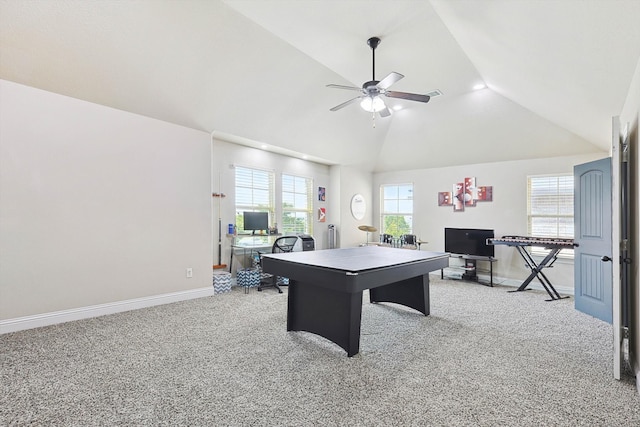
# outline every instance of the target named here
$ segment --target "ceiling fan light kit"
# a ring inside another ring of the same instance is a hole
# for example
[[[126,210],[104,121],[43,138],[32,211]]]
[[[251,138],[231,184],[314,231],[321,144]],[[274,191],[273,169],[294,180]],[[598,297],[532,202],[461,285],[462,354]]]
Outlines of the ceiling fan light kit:
[[[379,112],[386,108],[387,108],[380,96],[376,96],[374,97],[366,97],[362,99],[360,105],[365,111],[373,113],[374,112]]]
[[[404,77],[402,74],[395,72],[390,73],[380,81],[375,79],[375,50],[382,40],[377,37],[371,37],[366,41],[372,50],[372,80],[364,83],[361,88],[358,87],[330,84],[326,87],[358,91],[362,94],[330,109],[330,111],[336,111],[360,100],[360,107],[370,113],[379,113],[381,117],[387,117],[391,115],[391,111],[385,104],[382,96],[426,103],[431,99],[430,95],[425,95],[393,91],[387,91],[389,87]]]

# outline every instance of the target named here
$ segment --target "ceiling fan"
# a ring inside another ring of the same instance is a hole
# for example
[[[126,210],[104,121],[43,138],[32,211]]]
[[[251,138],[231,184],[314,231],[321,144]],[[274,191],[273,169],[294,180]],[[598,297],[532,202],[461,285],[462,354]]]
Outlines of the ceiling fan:
[[[326,87],[358,91],[362,93],[359,96],[349,100],[330,109],[330,111],[336,111],[358,101],[364,110],[373,113],[378,112],[381,117],[386,117],[391,114],[390,110],[385,104],[381,96],[396,98],[426,103],[430,101],[431,95],[426,95],[392,91],[387,89],[405,76],[396,72],[390,73],[380,81],[375,80],[375,50],[381,41],[379,37],[372,37],[367,40],[367,44],[371,47],[373,59],[373,65],[372,80],[364,83],[361,88],[359,87],[330,84]],[[439,95],[440,91],[433,91],[433,95]]]

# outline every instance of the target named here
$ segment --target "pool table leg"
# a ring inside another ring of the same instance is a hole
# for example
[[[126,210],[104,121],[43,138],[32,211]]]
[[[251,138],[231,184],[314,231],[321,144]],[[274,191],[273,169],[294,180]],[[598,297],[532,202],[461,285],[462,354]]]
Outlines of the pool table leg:
[[[426,315],[430,314],[429,276],[429,274],[424,275],[378,287],[369,289],[370,297],[370,302],[391,302],[400,304],[414,309]]]
[[[335,343],[347,351],[347,355],[351,357],[359,352],[362,305],[362,291],[354,293],[341,292],[297,281],[290,281],[288,294],[287,331],[307,331],[324,337]]]

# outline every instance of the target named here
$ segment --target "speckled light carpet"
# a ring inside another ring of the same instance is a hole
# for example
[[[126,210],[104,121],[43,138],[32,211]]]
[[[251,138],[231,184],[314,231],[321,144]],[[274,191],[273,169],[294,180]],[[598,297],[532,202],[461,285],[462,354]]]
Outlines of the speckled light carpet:
[[[226,294],[0,336],[1,365],[0,425],[91,426],[97,425],[238,426],[507,426],[640,426],[640,400],[630,379],[618,382],[612,378],[612,326],[573,310],[573,298],[552,302],[544,301],[546,294],[535,291],[508,294],[505,287],[490,287],[432,276],[430,317],[393,304],[368,304],[368,294],[364,299],[360,353],[351,359],[334,343],[305,332],[286,332],[286,293],[278,294],[272,289],[246,294],[238,288]]]

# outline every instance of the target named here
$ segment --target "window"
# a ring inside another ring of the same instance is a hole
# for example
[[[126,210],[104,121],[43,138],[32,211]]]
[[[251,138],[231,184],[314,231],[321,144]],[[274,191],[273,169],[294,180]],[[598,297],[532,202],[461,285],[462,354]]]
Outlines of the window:
[[[312,180],[307,178],[284,174],[282,174],[282,228],[281,232],[284,234],[312,234],[313,215]]]
[[[268,212],[271,224],[273,223],[274,213],[274,184],[274,173],[269,171],[236,166],[235,171],[236,211],[236,227],[238,231],[244,230],[243,211]]]
[[[402,184],[398,185],[381,185],[381,233],[388,234],[398,237],[404,234],[413,234],[412,222],[413,214],[413,184]]]
[[[561,175],[559,176],[532,176],[528,178],[528,235],[536,237],[574,238],[574,214],[573,205],[574,183],[572,175]],[[546,251],[540,248],[532,247],[532,253],[538,255],[546,255]],[[573,250],[563,250],[560,254],[568,257],[573,257]]]

